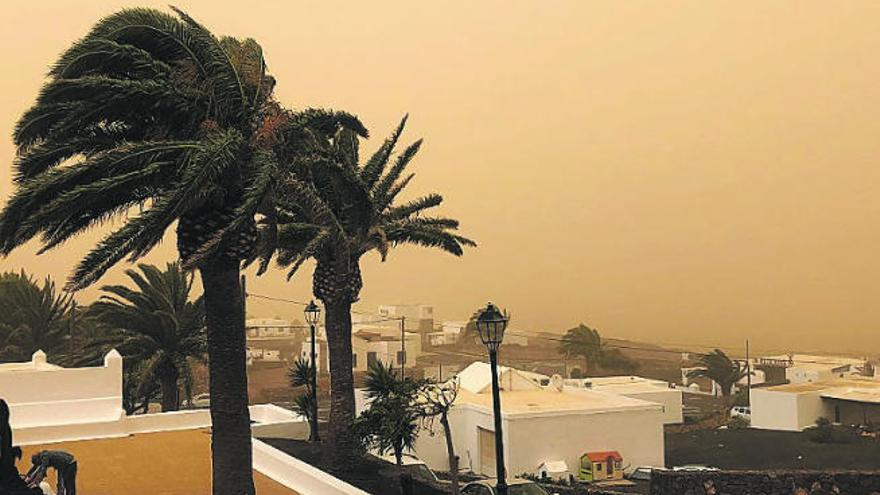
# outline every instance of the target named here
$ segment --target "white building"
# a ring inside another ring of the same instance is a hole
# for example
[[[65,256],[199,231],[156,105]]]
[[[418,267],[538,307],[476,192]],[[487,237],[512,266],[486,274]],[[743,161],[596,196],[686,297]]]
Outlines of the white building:
[[[565,387],[558,389],[543,388],[513,368],[499,367],[504,448],[507,472],[511,474],[538,473],[542,466],[553,465],[557,471],[563,464],[568,473],[576,476],[580,457],[587,452],[616,451],[621,453],[627,465],[664,466],[663,411],[659,404],[601,392],[583,390],[574,392]],[[461,469],[492,476],[495,468],[494,427],[492,408],[491,370],[488,364],[476,362],[464,369],[458,376],[461,388],[449,418],[456,453],[460,458]],[[417,441],[415,453],[433,469],[447,470],[448,462],[442,428],[433,433],[423,432]],[[364,407],[362,399],[359,406]]]
[[[281,319],[265,318],[254,318],[246,320],[245,328],[248,339],[261,339],[286,338],[305,335],[307,329],[305,325]]]
[[[252,365],[255,363],[280,363],[282,360],[280,351],[273,349],[266,349],[259,347],[254,347],[248,346],[246,351],[247,365]]]
[[[852,376],[824,381],[806,382],[751,389],[751,427],[764,429],[794,431],[800,431],[815,424],[818,417],[824,417],[834,422],[849,425],[861,425],[880,422],[880,382],[870,378]]]
[[[403,365],[408,368],[415,366],[416,360],[422,353],[422,344],[420,335],[413,332],[405,332],[404,336],[405,344],[402,350],[401,345],[400,329],[374,326],[369,327],[362,325],[352,334],[352,370],[366,372],[372,363],[379,362],[396,367]],[[319,372],[329,371],[329,353],[324,332],[318,332],[316,340],[316,358],[319,363]],[[300,356],[304,359],[310,359],[310,339],[302,343]]]
[[[428,335],[429,342],[431,346],[448,345],[455,344],[465,333],[467,325],[467,321],[446,321],[442,323],[442,328],[440,331],[432,332]]]
[[[564,384],[574,390],[592,390],[653,402],[661,405],[663,409],[664,424],[679,424],[683,422],[682,403],[682,392],[664,381],[635,376],[613,376],[611,377],[599,377],[579,379],[565,379]]]
[[[759,359],[757,365],[762,366],[767,366],[771,363],[780,363],[785,371],[785,379],[791,384],[804,383],[809,383],[837,379],[862,374],[866,367],[867,360],[863,359],[835,356],[825,356],[802,354],[786,354],[788,355],[770,356]]]

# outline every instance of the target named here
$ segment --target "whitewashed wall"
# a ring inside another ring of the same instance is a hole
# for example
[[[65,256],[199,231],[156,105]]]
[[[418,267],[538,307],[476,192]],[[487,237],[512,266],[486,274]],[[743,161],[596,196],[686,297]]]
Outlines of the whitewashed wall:
[[[9,403],[11,411],[11,424],[14,429],[36,426],[59,425],[74,423],[112,421],[117,420],[123,416],[122,399],[122,357],[114,350],[106,354],[103,366],[80,368],[63,368],[46,364],[46,355],[40,351],[36,352],[28,366],[0,366],[0,396]]]

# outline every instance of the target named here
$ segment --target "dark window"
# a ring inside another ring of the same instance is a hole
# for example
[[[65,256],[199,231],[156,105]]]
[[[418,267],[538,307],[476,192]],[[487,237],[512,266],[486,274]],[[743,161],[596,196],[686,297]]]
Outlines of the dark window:
[[[405,352],[403,351],[397,351],[396,355],[397,363],[398,365],[402,365],[405,364]]]
[[[378,360],[376,352],[368,352],[367,355],[367,363],[368,367],[373,367],[377,364]]]
[[[352,368],[355,368],[359,365],[357,364],[358,360],[357,359],[358,357],[356,353],[353,353],[352,358]]]

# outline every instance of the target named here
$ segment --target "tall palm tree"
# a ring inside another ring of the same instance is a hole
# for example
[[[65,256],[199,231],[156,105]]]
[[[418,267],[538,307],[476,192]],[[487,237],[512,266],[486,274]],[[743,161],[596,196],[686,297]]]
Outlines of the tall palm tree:
[[[0,215],[0,253],[6,254],[38,235],[43,243],[42,252],[110,220],[122,221],[76,267],[66,287],[76,290],[94,283],[105,271],[123,259],[137,260],[159,243],[168,228],[177,221],[177,247],[186,267],[199,269],[205,291],[210,377],[214,493],[253,493],[250,424],[248,412],[243,304],[239,276],[241,259],[247,254],[254,238],[254,214],[265,199],[275,161],[268,144],[283,114],[270,98],[275,80],[267,74],[261,48],[255,41],[216,36],[184,12],[174,9],[176,15],[141,8],[124,10],[100,20],[87,35],[64,52],[52,68],[35,104],[21,117],[14,131],[16,190]]]
[[[291,127],[288,131],[291,140],[308,146],[308,154],[300,149],[297,156],[287,161],[286,174],[279,182],[275,197],[276,214],[260,224],[260,246],[255,255],[260,258],[260,273],[265,271],[275,253],[279,264],[288,268],[288,278],[292,277],[307,259],[314,259],[317,263],[313,275],[313,293],[325,305],[331,377],[331,402],[329,439],[340,459],[354,452],[355,442],[350,428],[355,414],[353,387],[351,327],[351,305],[358,299],[362,284],[360,260],[367,253],[376,250],[384,261],[391,247],[405,243],[440,249],[457,256],[463,255],[463,246],[475,246],[474,242],[455,233],[460,222],[450,218],[422,215],[442,203],[440,194],[430,194],[402,204],[396,203],[398,196],[412,179],[414,174],[404,175],[405,170],[420,148],[422,140],[409,145],[395,158],[394,151],[406,123],[406,116],[394,132],[363,165],[359,164],[359,136],[366,135],[351,126],[319,129]]]
[[[90,307],[89,313],[113,333],[91,344],[103,347],[114,346],[126,359],[141,363],[139,389],[146,389],[151,381],[157,380],[161,388],[163,411],[179,410],[181,378],[188,391],[192,381],[191,360],[204,361],[207,350],[205,327],[204,301],[201,296],[193,301],[189,300],[193,277],[184,273],[178,263],[168,263],[164,271],[152,265],[139,264],[140,272],[132,269],[126,270],[126,274],[135,285],[134,289],[121,285],[103,286],[102,290],[105,294]]]
[[[64,351],[70,336],[75,308],[75,303],[70,294],[57,292],[54,282],[48,276],[41,286],[23,272],[0,274],[0,361],[28,361],[34,352],[42,350],[52,357],[57,358]]]
[[[692,378],[704,377],[713,381],[718,385],[725,400],[729,400],[733,386],[748,374],[747,366],[739,361],[731,360],[721,349],[716,349],[710,353],[701,356],[699,360],[700,367],[689,372],[687,377]]]

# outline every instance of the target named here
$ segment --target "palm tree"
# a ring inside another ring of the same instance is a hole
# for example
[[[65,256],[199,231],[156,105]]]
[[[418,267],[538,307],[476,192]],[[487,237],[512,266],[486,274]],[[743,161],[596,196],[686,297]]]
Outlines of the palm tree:
[[[748,374],[747,368],[739,361],[731,360],[721,349],[716,349],[710,353],[701,356],[699,360],[700,368],[692,370],[687,374],[689,378],[705,377],[715,382],[719,387],[725,400],[729,400],[733,386]]]
[[[248,413],[243,302],[239,279],[240,261],[253,246],[255,212],[264,201],[274,168],[273,131],[286,114],[270,99],[275,80],[267,74],[261,47],[252,39],[219,38],[181,10],[174,9],[176,16],[149,9],[126,9],[100,20],[85,37],[66,50],[53,66],[35,104],[21,117],[14,131],[16,190],[0,215],[0,253],[4,254],[40,235],[44,251],[110,220],[121,220],[121,226],[106,237],[78,264],[66,287],[76,290],[92,284],[107,270],[126,257],[136,261],[161,241],[167,229],[177,221],[177,246],[185,267],[199,269],[205,291],[210,377],[214,493],[253,493],[250,424]]]
[[[581,323],[576,327],[568,330],[560,342],[559,351],[567,357],[579,356],[584,358],[585,372],[589,374],[593,373],[605,350],[605,347],[597,330],[589,327]]]
[[[415,141],[394,159],[394,150],[406,123],[405,116],[395,131],[363,165],[359,165],[359,133],[351,126],[332,129],[306,129],[291,127],[289,132],[297,143],[307,143],[310,153],[299,152],[298,159],[291,159],[275,196],[276,214],[260,226],[260,247],[256,254],[261,260],[260,273],[264,272],[275,252],[279,264],[288,268],[288,278],[292,277],[307,259],[314,259],[317,263],[313,275],[313,294],[325,305],[331,377],[331,401],[329,439],[340,459],[352,453],[355,446],[350,427],[355,413],[353,386],[351,328],[351,305],[357,301],[362,287],[360,259],[369,252],[376,250],[384,261],[391,247],[405,243],[440,249],[457,256],[463,255],[463,246],[475,246],[474,242],[455,233],[460,222],[451,218],[423,216],[424,212],[441,204],[443,198],[438,194],[430,194],[403,204],[396,204],[397,197],[413,178],[413,174],[404,175],[407,166],[417,153],[422,141]]]
[[[120,285],[105,286],[101,288],[104,293],[91,307],[89,312],[100,323],[114,331],[108,336],[91,344],[104,347],[114,346],[126,359],[141,363],[139,389],[146,389],[150,381],[157,380],[161,388],[163,412],[179,410],[179,388],[181,377],[188,391],[192,380],[191,360],[204,361],[207,348],[205,329],[204,302],[202,296],[193,301],[189,300],[193,277],[184,273],[178,263],[168,263],[164,271],[152,265],[139,264],[140,272],[132,269],[126,270],[126,274],[135,285],[135,289]]]
[[[315,369],[312,365],[310,360],[302,358],[298,358],[288,371],[288,376],[292,387],[296,388],[305,387],[305,391],[294,398],[293,405],[293,409],[307,420],[310,426],[309,441],[313,442],[318,440],[318,424],[317,419],[314,415],[316,410],[315,405],[316,395],[316,391],[313,386],[314,383]]]
[[[423,382],[415,380],[410,377],[401,378],[399,373],[395,373],[392,365],[385,365],[380,361],[370,366],[364,382],[365,397],[370,401],[368,407],[357,420],[360,433],[368,445],[375,447],[380,454],[393,453],[397,466],[402,466],[402,455],[405,450],[414,448],[420,428],[418,420],[422,417],[422,408],[417,400],[417,396],[424,385]]]
[[[42,350],[50,356],[58,358],[65,349],[70,336],[74,319],[75,303],[70,294],[57,292],[53,281],[48,276],[41,286],[23,272],[0,274],[0,361],[27,361],[37,350]]]

